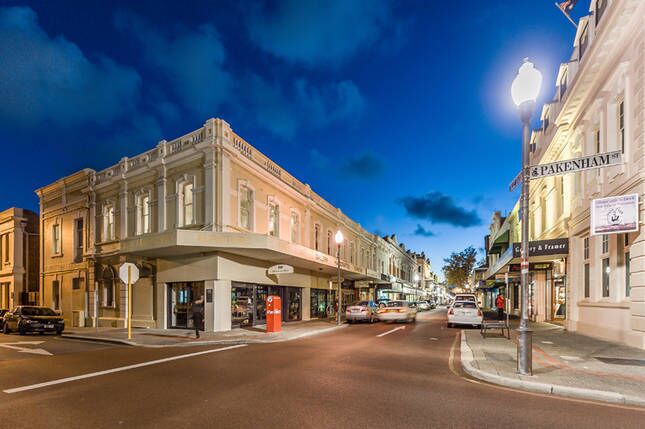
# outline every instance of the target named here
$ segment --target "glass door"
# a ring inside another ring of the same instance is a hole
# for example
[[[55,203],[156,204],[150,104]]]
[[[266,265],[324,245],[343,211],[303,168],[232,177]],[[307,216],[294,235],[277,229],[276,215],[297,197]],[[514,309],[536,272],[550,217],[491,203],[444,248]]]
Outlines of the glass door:
[[[564,279],[560,278],[554,280],[553,291],[553,319],[566,319],[566,288]]]
[[[232,327],[240,327],[251,326],[253,323],[254,317],[254,290],[252,286],[244,286],[240,287],[231,287],[231,315]]]
[[[168,312],[169,323],[168,324],[170,328],[188,329],[194,327],[192,313],[192,306],[193,302],[203,297],[204,293],[204,282],[178,282],[168,284],[168,301],[169,305]]]

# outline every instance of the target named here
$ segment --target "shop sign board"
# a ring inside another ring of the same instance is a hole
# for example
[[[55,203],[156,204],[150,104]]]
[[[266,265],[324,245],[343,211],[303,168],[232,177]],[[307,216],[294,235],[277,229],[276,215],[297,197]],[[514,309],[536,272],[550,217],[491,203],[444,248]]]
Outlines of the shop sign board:
[[[591,207],[591,235],[623,233],[638,231],[639,227],[639,199],[638,194],[623,195],[597,199],[592,200]]]
[[[529,242],[529,253],[528,257],[568,254],[569,246],[568,238],[561,238],[557,239],[543,240]],[[513,243],[513,257],[516,258],[521,256],[521,243]]]
[[[536,165],[530,167],[530,179],[534,179],[551,176],[564,174],[591,169],[600,168],[622,163],[622,151],[615,151],[592,155],[574,159],[558,161],[551,163]]]
[[[271,275],[286,274],[290,274],[294,273],[294,269],[292,266],[284,264],[278,264],[280,265],[275,265],[270,267],[268,270],[268,274]]]
[[[553,267],[551,262],[541,262],[539,263],[530,263],[529,266],[529,270],[531,271],[546,270],[551,270]],[[512,272],[520,272],[521,270],[521,264],[510,264],[509,267],[509,271]]]

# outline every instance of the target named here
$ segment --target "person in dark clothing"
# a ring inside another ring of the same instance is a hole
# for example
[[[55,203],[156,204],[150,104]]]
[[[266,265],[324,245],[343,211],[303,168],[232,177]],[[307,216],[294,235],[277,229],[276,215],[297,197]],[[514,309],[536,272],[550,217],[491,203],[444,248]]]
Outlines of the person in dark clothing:
[[[500,293],[497,297],[495,301],[495,304],[498,311],[498,318],[499,320],[503,320],[504,316],[505,300],[503,293]]]
[[[192,307],[193,319],[193,323],[195,328],[195,332],[196,338],[200,338],[199,330],[203,330],[204,308],[204,303],[203,296],[199,296],[201,297],[193,303]]]

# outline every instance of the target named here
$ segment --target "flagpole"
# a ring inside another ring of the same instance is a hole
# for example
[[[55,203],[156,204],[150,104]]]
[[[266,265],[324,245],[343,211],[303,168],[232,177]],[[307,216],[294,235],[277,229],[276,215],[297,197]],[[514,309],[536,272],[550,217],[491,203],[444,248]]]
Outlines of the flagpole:
[[[555,3],[554,3],[557,9],[561,11],[565,17],[569,20],[572,25],[577,29],[578,26],[577,25],[567,13],[561,8],[557,2]]]

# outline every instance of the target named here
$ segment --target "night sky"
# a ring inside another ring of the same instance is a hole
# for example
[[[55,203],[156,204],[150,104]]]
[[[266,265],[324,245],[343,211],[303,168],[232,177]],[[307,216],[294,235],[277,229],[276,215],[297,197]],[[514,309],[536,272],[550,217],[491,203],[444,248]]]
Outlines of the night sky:
[[[16,206],[37,210],[38,202],[33,190],[85,167],[99,170],[155,146],[160,139],[172,139],[201,126],[210,116],[226,119],[237,133],[370,231],[381,235],[394,233],[407,247],[430,255],[434,270],[439,273],[444,256],[470,245],[480,248],[493,210],[510,211],[520,191],[508,192],[508,185],[520,168],[520,123],[510,96],[510,84],[523,57],[530,57],[545,76],[539,105],[552,98],[558,64],[569,59],[575,29],[554,6],[554,0],[418,1],[353,0],[240,2],[155,1],[68,1],[0,2],[0,143],[3,149],[0,196],[1,208]],[[586,13],[589,2],[582,0],[573,10],[574,19]]]

